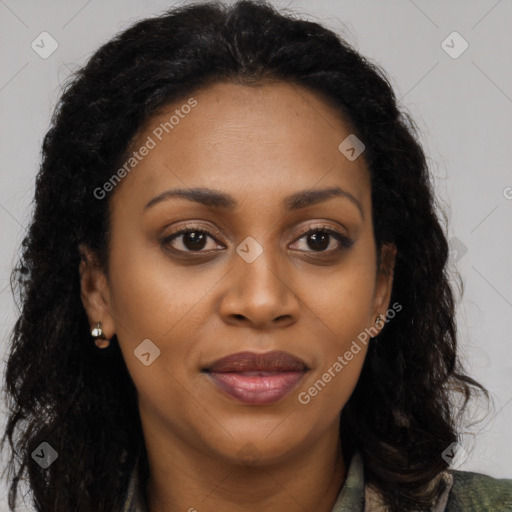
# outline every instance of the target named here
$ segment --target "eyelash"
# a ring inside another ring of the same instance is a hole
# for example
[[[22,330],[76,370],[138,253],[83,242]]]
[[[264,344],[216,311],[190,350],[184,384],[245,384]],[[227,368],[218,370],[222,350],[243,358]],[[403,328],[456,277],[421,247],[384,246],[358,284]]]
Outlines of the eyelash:
[[[311,234],[316,233],[323,233],[331,236],[339,242],[340,247],[337,249],[325,251],[320,251],[316,252],[317,255],[327,254],[352,248],[354,240],[326,226],[319,225],[310,228],[299,237],[295,239],[294,243]],[[211,232],[199,226],[187,225],[186,227],[164,238],[161,243],[163,246],[167,246],[172,241],[181,235],[193,232],[203,234],[208,236],[219,243]],[[195,254],[208,253],[211,251],[193,251],[187,250],[185,251],[172,248],[171,250],[181,254]],[[314,252],[316,251],[305,251],[308,252]]]

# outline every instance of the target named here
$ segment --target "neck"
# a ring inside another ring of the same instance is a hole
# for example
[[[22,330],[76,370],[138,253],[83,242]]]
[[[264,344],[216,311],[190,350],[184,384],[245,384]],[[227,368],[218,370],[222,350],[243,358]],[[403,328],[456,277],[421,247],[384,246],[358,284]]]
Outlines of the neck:
[[[188,511],[204,512],[216,510],[227,512],[273,512],[277,510],[331,512],[340,490],[346,478],[346,469],[337,428],[295,455],[277,463],[252,466],[239,462],[220,461],[209,459],[200,453],[190,454],[173,446],[172,457],[165,457],[165,452],[148,449],[149,475],[146,487],[148,512]]]

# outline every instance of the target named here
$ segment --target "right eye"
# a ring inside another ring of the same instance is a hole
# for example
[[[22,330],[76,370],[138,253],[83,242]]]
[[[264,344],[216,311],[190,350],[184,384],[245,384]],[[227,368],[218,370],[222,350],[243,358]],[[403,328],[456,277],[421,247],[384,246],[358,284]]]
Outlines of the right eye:
[[[211,250],[202,251],[204,248],[209,238],[210,238],[218,243],[213,234],[201,227],[193,226],[188,226],[179,230],[166,237],[162,240],[161,245],[165,247],[170,247],[174,251],[185,253],[189,252],[194,253],[211,252]],[[181,248],[175,246],[180,244]],[[175,241],[180,241],[177,245]]]

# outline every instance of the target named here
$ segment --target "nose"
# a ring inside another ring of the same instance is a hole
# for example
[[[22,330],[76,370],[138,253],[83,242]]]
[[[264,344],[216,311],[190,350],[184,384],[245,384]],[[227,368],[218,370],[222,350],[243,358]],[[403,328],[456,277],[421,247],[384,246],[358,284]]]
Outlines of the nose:
[[[286,269],[284,260],[279,261],[270,255],[270,251],[263,251],[251,264],[245,261],[237,255],[232,269],[226,277],[225,288],[220,304],[220,314],[225,322],[232,325],[244,325],[256,329],[263,330],[292,325],[298,320],[300,308],[300,301],[293,287],[292,269]]]

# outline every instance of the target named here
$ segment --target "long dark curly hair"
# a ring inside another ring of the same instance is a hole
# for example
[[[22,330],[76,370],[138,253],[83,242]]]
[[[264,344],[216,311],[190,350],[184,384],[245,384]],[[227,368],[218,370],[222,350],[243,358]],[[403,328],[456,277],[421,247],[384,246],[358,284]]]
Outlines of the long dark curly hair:
[[[147,462],[135,390],[115,336],[109,349],[98,351],[90,337],[88,320],[79,295],[80,242],[94,250],[108,275],[109,199],[98,200],[94,194],[124,162],[137,131],[161,108],[211,84],[228,80],[247,85],[275,79],[304,87],[324,98],[338,112],[367,147],[363,155],[371,176],[374,235],[378,254],[384,243],[395,243],[397,253],[391,302],[398,302],[404,309],[384,327],[376,342],[371,342],[357,386],[342,412],[340,437],[346,457],[358,450],[364,459],[365,479],[379,489],[391,511],[428,508],[442,488],[427,485],[448,466],[441,453],[461,436],[460,415],[473,395],[488,395],[486,389],[465,374],[458,360],[454,294],[447,266],[449,251],[426,161],[413,120],[399,105],[385,73],[328,29],[260,1],[240,1],[230,6],[211,2],[175,7],[156,17],[137,22],[105,44],[67,81],[44,140],[41,165],[37,177],[33,218],[21,246],[21,257],[11,275],[11,286],[20,311],[11,335],[5,378],[9,415],[1,446],[9,440],[9,509],[15,512],[18,485],[27,480],[36,510],[44,512],[113,512],[121,509],[131,469],[139,459],[141,475],[147,475]],[[47,442],[58,452],[58,461],[44,470],[31,456],[42,442]]]

